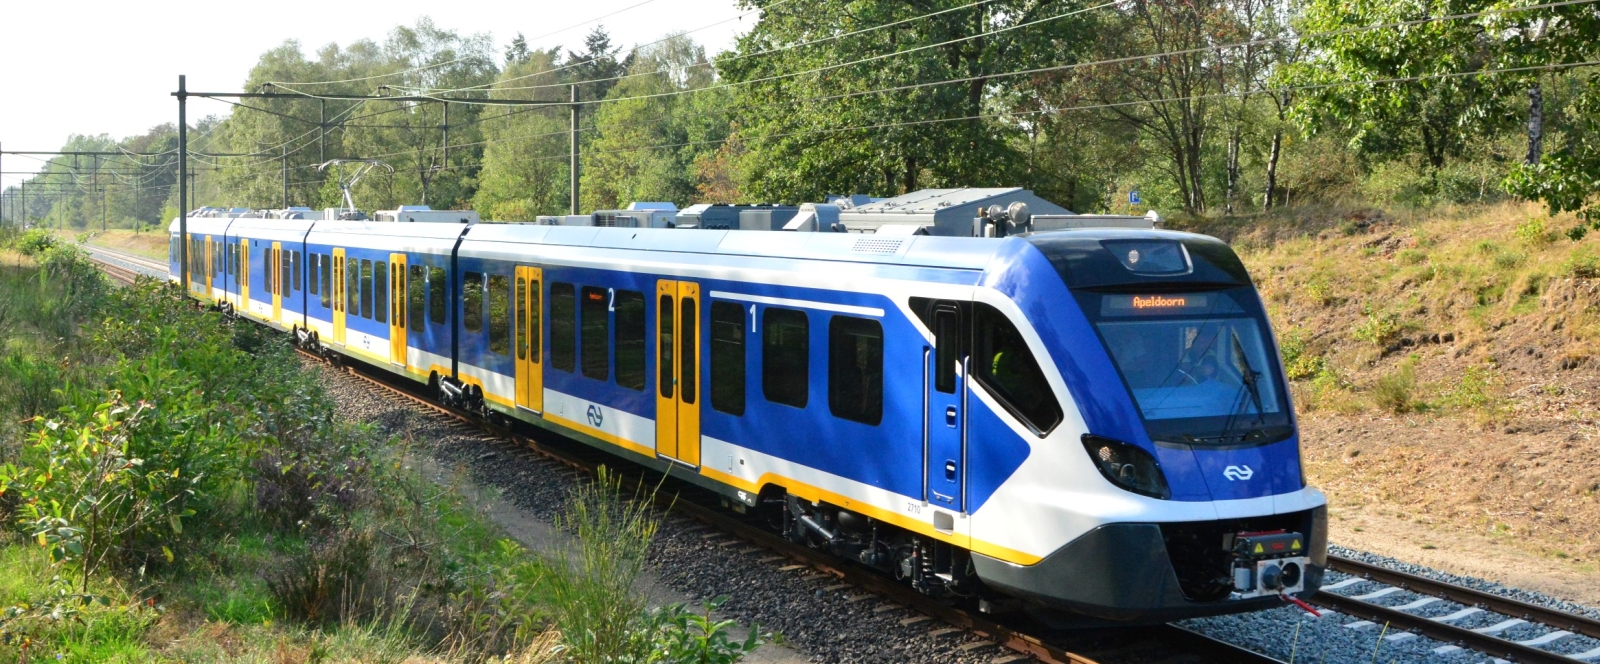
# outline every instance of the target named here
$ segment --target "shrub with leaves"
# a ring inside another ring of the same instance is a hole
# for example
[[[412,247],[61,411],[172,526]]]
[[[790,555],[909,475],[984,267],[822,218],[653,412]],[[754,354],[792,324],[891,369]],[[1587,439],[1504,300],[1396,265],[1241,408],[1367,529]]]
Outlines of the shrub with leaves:
[[[1414,397],[1415,387],[1415,377],[1414,370],[1410,362],[1405,362],[1395,371],[1378,378],[1371,391],[1374,402],[1378,407],[1393,414],[1403,414],[1416,409],[1417,403]]]
[[[1356,326],[1353,331],[1353,337],[1357,340],[1381,347],[1386,347],[1392,342],[1400,332],[1401,326],[1398,318],[1395,314],[1387,312],[1380,313],[1375,312],[1368,315],[1367,319]]]

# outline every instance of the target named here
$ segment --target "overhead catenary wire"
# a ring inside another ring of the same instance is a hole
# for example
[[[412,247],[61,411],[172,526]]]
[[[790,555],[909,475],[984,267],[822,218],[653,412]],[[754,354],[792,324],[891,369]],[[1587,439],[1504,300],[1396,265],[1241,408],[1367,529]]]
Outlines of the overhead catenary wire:
[[[806,97],[763,107],[777,108],[870,95],[904,91],[921,88],[982,80],[1039,74],[1134,61],[1178,56],[1207,51],[1222,51],[1274,42],[1324,38],[1397,27],[1408,27],[1428,23],[1465,19],[1518,11],[1528,11],[1575,5],[1592,4],[1600,0],[1558,0],[1537,5],[1512,8],[1500,8],[1417,19],[1413,19],[1313,33],[1256,39],[1237,43],[1130,56],[1095,61],[1026,69],[899,85],[862,91],[847,92],[817,97]],[[472,147],[502,142],[523,141],[568,134],[568,129],[503,139],[493,139],[457,144],[451,147]],[[747,108],[727,106],[687,116],[696,117],[726,113]],[[580,132],[599,131],[616,125],[592,125],[578,129]],[[378,154],[375,158],[406,154],[411,150]],[[496,119],[511,115],[507,113],[489,118]]]
[[[719,62],[708,61],[690,65],[686,68],[712,66],[749,58],[805,47],[898,26],[944,14],[974,8],[996,0],[978,0],[969,4],[937,11],[839,34],[796,43],[751,53],[730,55]],[[500,84],[524,78],[552,73],[560,69],[554,69],[512,78],[492,84],[491,91],[497,92],[565,87],[568,83],[505,87]],[[625,74],[613,77],[581,80],[570,83],[579,85],[591,83],[618,81],[629,78],[664,73],[669,68],[663,68],[654,71]],[[488,86],[479,85],[467,88],[428,90],[439,94],[443,94]],[[664,39],[634,48],[635,52],[652,45],[661,43]]]

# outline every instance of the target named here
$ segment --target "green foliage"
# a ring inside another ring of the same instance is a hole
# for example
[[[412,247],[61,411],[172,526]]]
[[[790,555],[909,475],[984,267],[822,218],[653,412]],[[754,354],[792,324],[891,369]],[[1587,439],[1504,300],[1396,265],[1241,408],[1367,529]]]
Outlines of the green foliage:
[[[659,525],[645,493],[635,493],[630,501],[622,491],[622,478],[603,467],[594,481],[575,488],[569,496],[566,509],[556,522],[575,536],[574,542],[562,550],[557,565],[572,570],[573,574],[551,576],[552,611],[562,632],[568,658],[580,664],[638,661],[648,661],[654,646],[654,626],[647,619],[645,599],[633,588],[643,569],[646,553]]]
[[[1586,247],[1579,247],[1571,252],[1563,262],[1560,268],[1561,272],[1576,278],[1585,279],[1600,278],[1600,257],[1598,257]]]
[[[1368,315],[1364,321],[1356,325],[1352,334],[1355,339],[1379,347],[1388,347],[1395,339],[1401,330],[1401,326],[1397,315],[1389,312],[1375,312]]]
[[[1326,359],[1308,350],[1304,332],[1297,327],[1288,331],[1280,340],[1280,349],[1286,373],[1290,380],[1302,380],[1314,377],[1323,371],[1326,365]]]
[[[1477,365],[1467,368],[1457,383],[1442,395],[1441,403],[1448,407],[1462,410],[1491,411],[1497,406],[1498,399],[1493,386],[1493,368],[1489,366]]]
[[[1541,245],[1553,242],[1558,237],[1555,231],[1546,227],[1545,219],[1538,217],[1533,217],[1516,227],[1514,234],[1518,239],[1530,245]]]
[[[1416,409],[1419,405],[1414,396],[1416,385],[1414,369],[1410,361],[1402,363],[1395,371],[1379,377],[1375,382],[1371,390],[1371,396],[1375,404],[1381,409],[1394,414],[1403,414]]]
[[[679,664],[732,664],[757,648],[762,642],[757,626],[753,625],[745,641],[735,641],[728,632],[735,624],[734,620],[714,620],[711,613],[727,601],[726,596],[703,601],[700,613],[691,611],[681,604],[674,604],[651,611],[644,621],[654,633],[655,648],[653,657],[649,660]]]

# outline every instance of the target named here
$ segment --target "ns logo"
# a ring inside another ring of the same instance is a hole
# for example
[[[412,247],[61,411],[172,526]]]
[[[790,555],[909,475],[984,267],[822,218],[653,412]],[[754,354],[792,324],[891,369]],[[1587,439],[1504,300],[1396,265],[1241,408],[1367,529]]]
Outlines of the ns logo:
[[[597,405],[590,405],[587,410],[587,419],[591,426],[598,428],[602,426],[604,419],[604,414],[602,409]]]
[[[1247,465],[1230,465],[1225,468],[1223,472],[1224,477],[1232,481],[1246,481],[1253,477],[1253,470]]]

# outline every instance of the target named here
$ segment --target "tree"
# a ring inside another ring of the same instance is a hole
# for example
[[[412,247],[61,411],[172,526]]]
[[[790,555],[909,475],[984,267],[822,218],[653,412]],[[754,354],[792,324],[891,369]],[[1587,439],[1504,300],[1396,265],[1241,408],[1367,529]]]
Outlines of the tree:
[[[527,63],[532,58],[532,52],[529,48],[524,35],[520,31],[505,51],[505,67],[508,69],[514,66]]]
[[[748,196],[770,200],[819,200],[828,193],[867,192],[893,194],[930,186],[993,186],[1014,184],[1025,163],[1011,140],[1022,130],[1017,124],[990,117],[1007,109],[1000,100],[1026,87],[1026,80],[994,74],[1057,62],[1085,41],[1087,20],[1073,11],[1084,6],[1071,0],[999,0],[977,6],[955,0],[924,0],[915,2],[824,0],[768,6],[757,24],[739,39],[735,51],[718,57],[717,68],[732,93],[730,123],[741,142],[740,189]]]
[[[1515,87],[1509,77],[1473,74],[1497,65],[1502,44],[1488,32],[1486,19],[1433,21],[1377,30],[1350,30],[1361,27],[1485,10],[1492,4],[1483,0],[1305,0],[1301,33],[1336,33],[1306,39],[1311,56],[1287,69],[1284,85],[1322,86],[1301,95],[1291,114],[1310,133],[1333,130],[1349,133],[1351,146],[1368,158],[1392,159],[1420,153],[1437,188],[1437,175],[1448,159],[1460,155],[1470,138],[1492,134],[1508,126],[1514,116],[1507,103]],[[1363,83],[1386,79],[1410,79],[1387,83]]]

